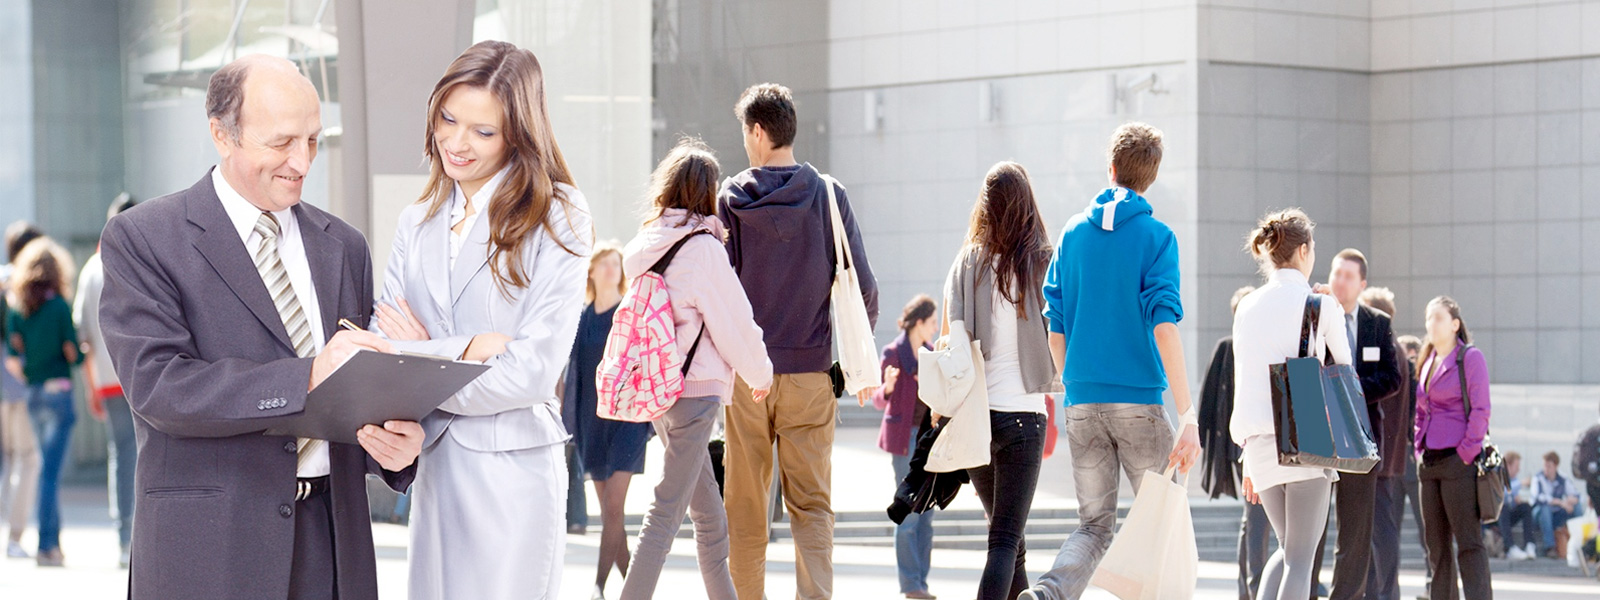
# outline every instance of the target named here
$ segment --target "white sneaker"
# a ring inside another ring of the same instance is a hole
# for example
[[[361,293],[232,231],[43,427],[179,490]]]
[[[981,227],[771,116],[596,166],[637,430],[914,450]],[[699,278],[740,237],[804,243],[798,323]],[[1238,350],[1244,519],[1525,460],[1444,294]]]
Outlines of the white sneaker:
[[[1523,551],[1525,556],[1524,560],[1535,560],[1539,555],[1534,543],[1529,542]]]
[[[1017,600],[1041,600],[1041,596],[1037,588],[1031,587],[1019,593]]]
[[[1512,561],[1521,561],[1526,560],[1529,556],[1521,549],[1513,545],[1507,553],[1507,558]]]
[[[119,556],[119,567],[122,569],[127,569],[130,567],[131,559],[131,553],[129,548],[121,548]]]
[[[32,557],[22,546],[18,541],[12,541],[8,543],[6,555],[10,558],[15,558],[26,559]]]
[[[594,590],[591,596],[591,600],[605,600],[604,592],[603,588],[597,585]]]

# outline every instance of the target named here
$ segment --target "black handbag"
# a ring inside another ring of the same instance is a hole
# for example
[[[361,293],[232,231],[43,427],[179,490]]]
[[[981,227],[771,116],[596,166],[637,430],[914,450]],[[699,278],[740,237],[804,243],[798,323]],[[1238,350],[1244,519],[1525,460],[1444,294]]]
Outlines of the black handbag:
[[[1353,366],[1333,363],[1330,354],[1322,362],[1311,355],[1311,345],[1320,315],[1322,295],[1309,294],[1303,314],[1299,356],[1270,366],[1271,396],[1280,465],[1327,468],[1343,472],[1364,474],[1370,472],[1380,460],[1359,378]]]
[[[1480,521],[1485,524],[1494,523],[1498,521],[1509,484],[1509,475],[1504,464],[1504,458],[1498,447],[1489,442],[1487,433],[1480,453],[1473,462],[1476,473],[1477,499]],[[1473,345],[1465,344],[1459,347],[1456,354],[1456,361],[1464,409],[1464,421],[1470,422],[1471,405],[1464,365],[1464,356]]]

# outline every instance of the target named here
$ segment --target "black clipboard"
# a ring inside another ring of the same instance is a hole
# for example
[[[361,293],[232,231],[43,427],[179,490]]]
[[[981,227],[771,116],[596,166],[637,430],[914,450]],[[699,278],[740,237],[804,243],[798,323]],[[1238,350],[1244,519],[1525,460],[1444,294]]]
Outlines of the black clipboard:
[[[294,433],[278,430],[268,430],[266,435],[294,435],[336,442],[355,444],[357,431],[367,424],[381,425],[388,420],[419,421],[490,368],[486,365],[453,361],[446,358],[415,354],[392,354],[363,350],[353,355],[330,376],[308,394],[304,411],[296,420],[302,423]]]

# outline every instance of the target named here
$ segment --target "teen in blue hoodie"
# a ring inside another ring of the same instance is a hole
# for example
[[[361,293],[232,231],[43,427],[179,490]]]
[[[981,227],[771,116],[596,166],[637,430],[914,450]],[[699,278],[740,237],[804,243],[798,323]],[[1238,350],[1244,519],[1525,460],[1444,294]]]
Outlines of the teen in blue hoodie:
[[[1172,229],[1152,216],[1152,208],[1141,195],[1155,180],[1162,152],[1161,132],[1140,122],[1120,126],[1111,138],[1109,175],[1113,184],[1067,223],[1046,273],[1043,289],[1052,355],[1063,376],[1067,438],[1071,449],[1081,525],[1064,544],[1051,570],[1018,598],[1030,600],[1076,599],[1082,594],[1113,537],[1120,473],[1162,472],[1170,462],[1186,473],[1200,455],[1196,417],[1186,381],[1186,367],[1176,323],[1182,318],[1178,250]],[[1169,372],[1175,374],[1170,383],[1183,426],[1176,445],[1162,403]],[[1130,478],[1136,493],[1141,476]]]

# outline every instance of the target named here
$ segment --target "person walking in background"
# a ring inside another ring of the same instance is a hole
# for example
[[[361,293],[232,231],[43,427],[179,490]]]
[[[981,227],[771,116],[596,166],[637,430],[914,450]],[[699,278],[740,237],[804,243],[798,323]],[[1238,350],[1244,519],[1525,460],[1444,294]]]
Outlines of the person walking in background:
[[[1473,345],[1458,304],[1446,295],[1431,299],[1424,312],[1428,339],[1418,357],[1419,386],[1415,422],[1416,451],[1422,455],[1419,470],[1424,533],[1431,573],[1429,596],[1432,600],[1456,600],[1458,573],[1466,600],[1486,600],[1492,597],[1491,579],[1478,510],[1475,460],[1482,451],[1491,412],[1490,379],[1484,354]]]
[[[1024,530],[1039,478],[1046,428],[1046,394],[1059,390],[1059,362],[1052,358],[1042,287],[1053,253],[1026,169],[1014,162],[1000,162],[988,171],[972,214],[964,246],[955,259],[945,283],[946,306],[941,332],[948,334],[953,322],[961,321],[970,339],[979,343],[983,355],[991,433],[988,464],[966,470],[988,517],[987,560],[978,586],[978,600],[1011,600],[1027,589]]]
[[[92,416],[107,423],[108,433],[108,450],[107,477],[111,516],[116,521],[119,541],[119,565],[125,569],[129,563],[134,504],[133,482],[137,451],[132,414],[106,348],[99,322],[99,305],[105,276],[98,248],[80,271],[73,313],[85,357],[83,374],[88,387],[89,410]],[[113,200],[107,214],[107,220],[134,206],[135,202],[129,194],[123,193]]]
[[[1409,373],[1409,385],[1405,402],[1405,427],[1407,442],[1404,467],[1401,484],[1406,503],[1410,504],[1410,513],[1416,525],[1416,543],[1426,557],[1427,546],[1422,517],[1422,507],[1420,497],[1420,483],[1418,475],[1419,457],[1415,450],[1415,419],[1419,386],[1417,366],[1419,356],[1424,345],[1423,341],[1416,335],[1400,335],[1396,340],[1404,353],[1406,369]],[[1426,581],[1431,582],[1432,574],[1430,561],[1424,560]],[[1425,590],[1432,587],[1430,583],[1424,585]],[[1403,514],[1404,509],[1397,509]]]
[[[1404,475],[1408,464],[1413,464],[1412,439],[1412,423],[1415,389],[1414,376],[1406,350],[1396,341],[1388,357],[1400,378],[1400,385],[1388,395],[1378,399],[1375,404],[1379,421],[1374,422],[1374,432],[1382,431],[1379,448],[1381,461],[1373,472],[1376,478],[1373,508],[1372,549],[1365,596],[1369,600],[1398,600],[1402,516],[1407,496],[1416,492],[1405,489]],[[1385,287],[1368,287],[1358,295],[1362,305],[1385,315],[1395,315],[1394,293]]]
[[[623,275],[622,252],[615,246],[599,246],[589,260],[585,308],[580,319],[565,378],[564,410],[572,407],[575,428],[571,429],[583,469],[592,480],[600,503],[602,526],[594,595],[602,598],[608,577],[614,566],[622,577],[627,577],[629,562],[624,504],[632,475],[643,473],[651,425],[603,419],[597,415],[596,371],[602,359],[617,308],[628,285]],[[582,489],[582,475],[568,480]]]
[[[655,264],[667,261],[662,275],[670,301],[679,352],[686,358],[682,396],[652,425],[666,447],[661,476],[641,533],[632,571],[627,574],[621,599],[646,600],[654,596],[663,564],[687,512],[693,522],[700,571],[710,600],[736,600],[736,590],[728,568],[729,542],[727,518],[707,449],[719,410],[732,400],[735,372],[753,387],[750,400],[758,404],[766,398],[774,376],[761,330],[721,242],[727,232],[717,216],[716,194],[720,168],[709,149],[697,140],[683,140],[665,157],[652,176],[650,196],[655,211],[624,251],[624,270],[631,280],[650,271]]]
[[[0,506],[4,507],[8,532],[6,553],[9,558],[33,558],[20,543],[36,502],[40,462],[40,454],[28,412],[28,387],[12,369],[0,367],[0,448],[4,455],[4,470],[0,472]],[[6,264],[0,266],[0,346],[8,346],[10,337],[7,324],[9,280],[14,272],[13,264],[22,247],[43,235],[35,226],[23,221],[17,221],[8,226],[5,233]],[[0,358],[8,353],[0,350]]]
[[[565,552],[565,440],[557,383],[570,360],[584,305],[586,270],[594,244],[592,217],[557,144],[548,112],[542,68],[533,53],[505,42],[487,41],[472,45],[451,63],[428,99],[424,143],[431,174],[421,199],[401,211],[378,310],[377,327],[399,350],[485,362],[490,368],[422,420],[427,436],[413,491],[409,592],[412,599],[501,598],[554,599],[559,592]]]
[[[1232,336],[1228,335],[1218,341],[1201,387],[1198,425],[1201,445],[1205,455],[1201,484],[1212,500],[1224,496],[1239,498],[1238,487],[1242,474],[1240,459],[1243,450],[1232,440],[1230,423],[1234,405],[1235,368]],[[1261,504],[1245,502],[1243,506],[1237,555],[1239,567],[1238,588],[1240,600],[1252,600],[1266,562],[1270,525]],[[1240,301],[1257,288],[1246,286],[1235,291],[1230,300],[1230,310],[1236,314]]]
[[[831,457],[838,406],[828,373],[834,349],[829,304],[836,262],[827,186],[833,184],[839,210],[870,322],[877,323],[878,289],[852,208],[843,186],[824,178],[812,165],[797,163],[793,151],[798,122],[791,92],[783,86],[767,83],[746,88],[735,107],[750,168],[723,181],[717,214],[728,226],[728,256],[752,305],[776,374],[770,398],[761,404],[750,402],[750,386],[738,382],[726,416],[725,492],[732,546],[730,568],[740,600],[763,599],[774,447],[783,499],[790,515],[796,555],[797,597],[803,600],[830,598],[833,592],[833,510],[831,506]],[[874,390],[862,389],[857,402],[864,405]]]
[[[1339,251],[1332,261],[1328,284],[1316,286],[1318,293],[1329,293],[1339,301],[1346,332],[1361,384],[1374,440],[1381,448],[1390,431],[1383,429],[1384,421],[1380,403],[1400,389],[1402,381],[1389,314],[1362,304],[1359,297],[1367,287],[1368,262],[1364,254],[1352,247]],[[1365,598],[1372,560],[1375,503],[1379,470],[1369,473],[1341,473],[1334,486],[1335,506],[1338,522],[1336,554],[1331,595],[1332,600],[1361,600]],[[1313,584],[1318,583],[1326,537],[1326,526],[1313,563]]]
[[[1231,424],[1233,440],[1243,448],[1243,493],[1248,502],[1263,504],[1280,545],[1267,564],[1255,596],[1259,600],[1292,600],[1310,595],[1312,563],[1327,520],[1333,473],[1330,469],[1279,465],[1277,433],[1273,415],[1270,367],[1302,354],[1302,325],[1309,298],[1316,298],[1308,281],[1315,262],[1314,223],[1298,208],[1268,214],[1249,237],[1248,248],[1268,277],[1267,283],[1241,301],[1233,322],[1236,398]],[[1336,297],[1320,296],[1320,316],[1308,348],[1312,355],[1341,364],[1351,364],[1350,339],[1345,330],[1344,313]]]
[[[1161,472],[1170,464],[1186,474],[1199,458],[1198,417],[1189,391],[1182,340],[1176,324],[1182,317],[1178,245],[1171,228],[1153,217],[1153,208],[1142,195],[1155,182],[1163,153],[1162,132],[1142,123],[1127,123],[1115,130],[1108,149],[1110,188],[1104,190],[1066,224],[1044,279],[1043,291],[1051,352],[1064,384],[1066,428],[1082,525],[1064,542],[1051,570],[1021,596],[1029,600],[1079,598],[1113,539],[1120,473],[1126,471],[1136,495],[1144,472]],[[1163,405],[1163,392],[1170,387],[1181,425],[1176,440]]]
[[[931,429],[930,410],[919,398],[917,349],[930,349],[940,327],[935,300],[924,294],[919,294],[906,305],[897,323],[899,333],[894,341],[883,348],[881,362],[884,384],[873,396],[874,408],[884,411],[878,442],[879,448],[890,453],[896,486],[908,476],[913,453],[920,434]],[[900,591],[906,598],[932,600],[927,581],[931,566],[933,510],[910,514],[896,527],[895,545]]]
[[[1572,481],[1559,473],[1560,455],[1552,450],[1543,456],[1543,469],[1532,477],[1533,517],[1538,526],[1540,535],[1536,556],[1544,556],[1552,558],[1564,558],[1566,549],[1556,534],[1557,530],[1565,527],[1568,520],[1581,514],[1580,495]]]
[[[10,280],[6,329],[8,333],[6,368],[28,385],[27,407],[41,455],[37,508],[39,543],[35,558],[39,566],[62,567],[64,558],[60,545],[61,520],[60,483],[72,428],[76,418],[73,402],[72,367],[82,362],[70,304],[73,263],[69,254],[49,237],[29,241],[16,255]]]

